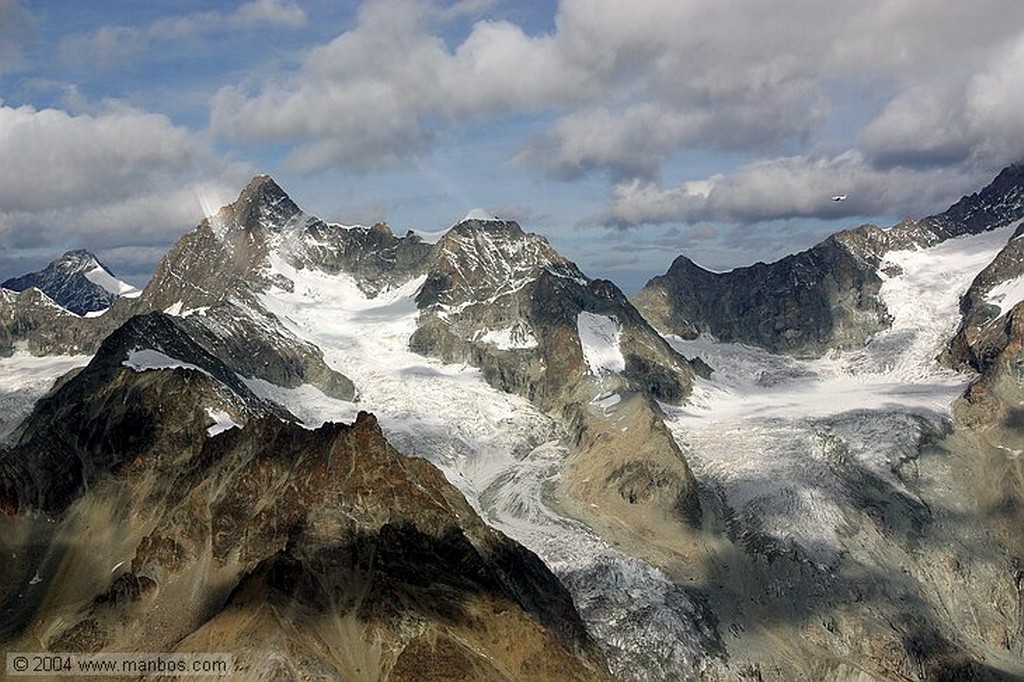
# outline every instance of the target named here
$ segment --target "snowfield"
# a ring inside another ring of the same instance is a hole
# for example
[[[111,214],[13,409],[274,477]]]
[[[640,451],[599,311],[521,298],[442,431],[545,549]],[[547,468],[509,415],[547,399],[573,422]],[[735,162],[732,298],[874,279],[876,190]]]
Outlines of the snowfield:
[[[585,361],[593,374],[597,375],[625,371],[625,361],[620,348],[621,325],[612,317],[585,312],[579,312],[577,319],[577,328]]]
[[[174,358],[154,349],[134,349],[121,364],[138,372],[150,370],[156,370],[180,368],[196,371],[211,376],[206,370],[193,364]]]
[[[719,343],[705,337],[691,342],[672,337],[669,344],[688,357],[699,356],[715,369],[710,380],[698,380],[691,403],[681,408],[663,405],[671,428],[698,480],[720,493],[737,518],[787,546],[796,546],[809,558],[825,566],[837,561],[842,551],[841,532],[854,508],[850,483],[868,480],[912,498],[903,477],[911,475],[920,440],[945,428],[951,402],[962,393],[970,379],[938,365],[936,358],[959,324],[959,300],[978,272],[991,262],[1013,232],[1012,226],[980,235],[957,238],[927,249],[891,252],[882,267],[897,265],[901,274],[884,277],[880,296],[893,318],[891,328],[876,335],[863,349],[804,362],[736,344]]]
[[[109,292],[118,296],[136,297],[141,294],[141,290],[113,276],[98,265],[83,274],[88,280]]]
[[[69,371],[83,367],[92,359],[87,355],[37,357],[30,354],[23,348],[19,348],[9,357],[0,357],[0,443],[4,442],[16,427],[30,412],[36,401],[49,391],[57,379]]]

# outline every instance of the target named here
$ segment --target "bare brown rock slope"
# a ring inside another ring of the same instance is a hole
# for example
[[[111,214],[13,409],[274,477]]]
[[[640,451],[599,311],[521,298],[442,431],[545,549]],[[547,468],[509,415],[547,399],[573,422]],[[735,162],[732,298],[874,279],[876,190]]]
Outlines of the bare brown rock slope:
[[[403,457],[387,444],[373,416],[362,412],[354,424],[328,424],[311,431],[289,420],[289,415],[253,396],[224,364],[190,339],[178,320],[158,313],[132,320],[105,343],[92,362],[38,405],[11,448],[0,452],[0,641],[2,650],[100,651],[229,651],[237,655],[238,674],[248,679],[491,679],[608,680],[604,660],[586,633],[567,592],[537,557],[485,524],[439,471],[422,459]],[[159,351],[163,368],[146,368],[147,351]],[[217,412],[239,426],[217,433]]]

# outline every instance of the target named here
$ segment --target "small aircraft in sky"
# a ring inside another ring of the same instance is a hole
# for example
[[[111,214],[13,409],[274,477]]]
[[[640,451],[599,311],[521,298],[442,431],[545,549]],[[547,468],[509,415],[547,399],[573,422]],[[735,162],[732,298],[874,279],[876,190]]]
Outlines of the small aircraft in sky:
[[[842,194],[844,195],[836,195],[832,196],[831,200],[834,202],[841,202],[846,200],[847,196],[848,195]]]

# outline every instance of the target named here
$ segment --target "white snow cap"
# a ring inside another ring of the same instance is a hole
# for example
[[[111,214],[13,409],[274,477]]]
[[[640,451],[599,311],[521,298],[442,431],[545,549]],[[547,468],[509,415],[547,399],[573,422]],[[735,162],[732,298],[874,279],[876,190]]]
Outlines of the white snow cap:
[[[496,218],[493,214],[482,208],[472,208],[463,219],[463,221],[474,220],[493,220]]]

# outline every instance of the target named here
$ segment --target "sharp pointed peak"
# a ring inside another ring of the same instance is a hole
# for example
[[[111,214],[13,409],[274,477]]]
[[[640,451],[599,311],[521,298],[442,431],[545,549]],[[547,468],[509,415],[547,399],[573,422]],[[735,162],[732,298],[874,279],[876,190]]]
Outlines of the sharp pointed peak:
[[[243,193],[265,187],[270,188],[275,188],[282,191],[279,184],[275,181],[271,175],[266,173],[262,173],[256,175],[250,180],[245,189],[243,189]]]
[[[260,227],[272,230],[279,229],[293,217],[301,211],[279,184],[268,174],[261,174],[253,177],[234,202],[222,208],[216,217],[229,225],[233,223],[246,230],[250,230]]]
[[[92,269],[99,267],[105,270],[107,269],[92,252],[85,249],[74,249],[65,252],[53,260],[49,265],[55,267],[62,267],[67,270],[75,271],[80,270]]]
[[[287,194],[275,180],[268,174],[261,174],[253,177],[240,194],[235,203],[248,201],[248,202],[286,199],[291,201]]]

